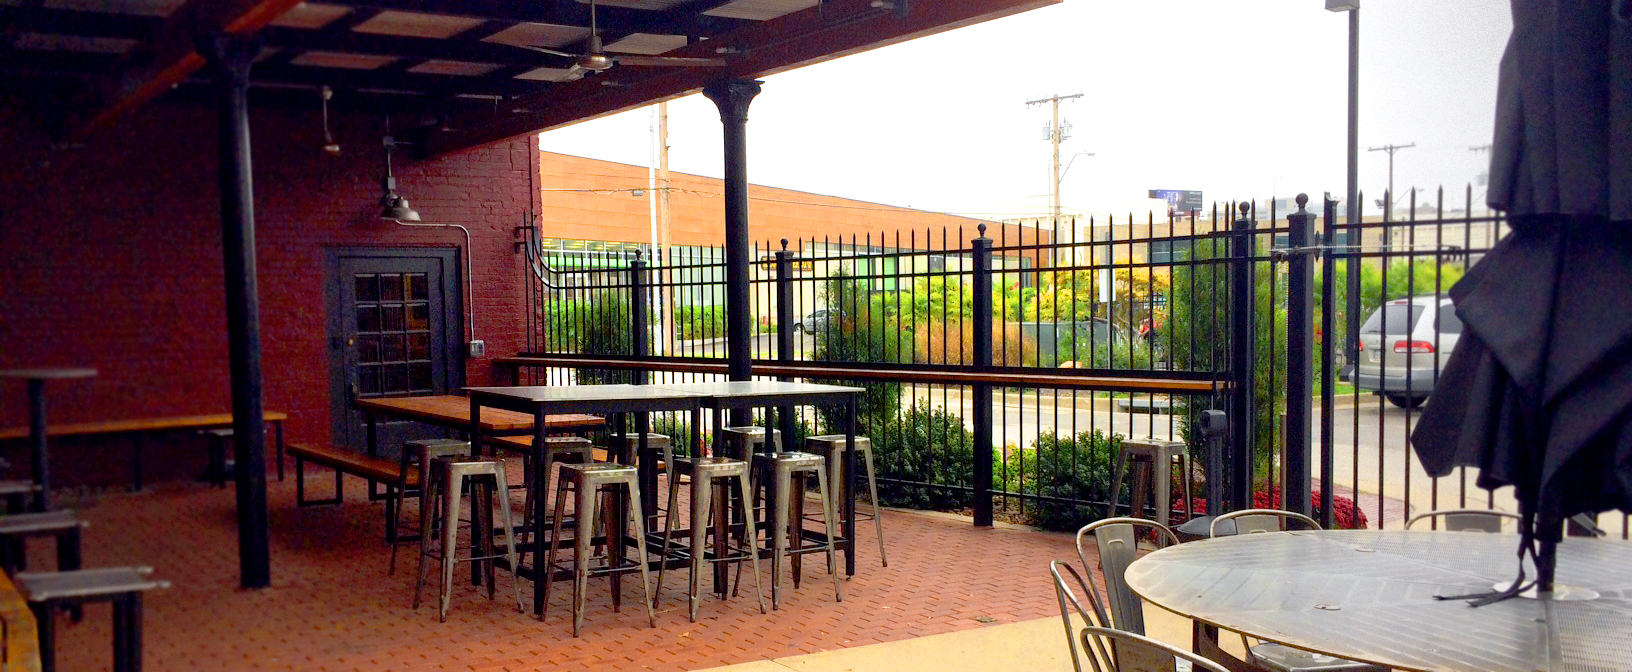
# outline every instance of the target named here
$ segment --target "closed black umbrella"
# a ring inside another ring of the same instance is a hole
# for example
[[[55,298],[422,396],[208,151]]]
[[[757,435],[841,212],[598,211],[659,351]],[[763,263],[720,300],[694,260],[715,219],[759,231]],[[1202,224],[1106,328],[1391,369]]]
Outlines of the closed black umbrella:
[[[1562,521],[1573,514],[1618,509],[1632,512],[1632,25],[1632,0],[1513,0],[1514,32],[1502,61],[1489,199],[1492,207],[1509,212],[1513,231],[1450,291],[1466,330],[1436,384],[1435,394],[1411,439],[1429,474],[1443,477],[1459,466],[1478,467],[1481,488],[1514,486],[1523,517],[1520,553],[1535,557],[1538,589],[1552,590],[1553,549],[1561,537]],[[1521,590],[1522,577],[1501,597]]]

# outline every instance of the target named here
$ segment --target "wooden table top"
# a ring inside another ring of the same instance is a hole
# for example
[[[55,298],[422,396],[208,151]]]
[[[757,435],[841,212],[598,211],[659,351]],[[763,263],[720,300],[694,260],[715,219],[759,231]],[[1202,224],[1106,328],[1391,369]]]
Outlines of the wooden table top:
[[[218,414],[124,419],[65,424],[49,424],[46,433],[53,437],[192,429],[224,428],[233,426],[233,416],[229,413]],[[29,427],[0,428],[0,440],[9,440],[30,437]],[[266,422],[283,422],[289,417],[285,412],[267,411],[263,415]]]
[[[466,397],[451,395],[396,397],[359,399],[354,404],[360,410],[377,412],[451,428],[464,428],[470,423],[470,400]],[[481,427],[484,432],[519,432],[533,429],[533,417],[529,414],[483,406],[481,413]],[[580,414],[550,415],[546,421],[550,429],[590,428],[602,426],[605,420],[596,416]]]
[[[73,367],[56,367],[46,368],[35,368],[0,369],[0,378],[36,380],[68,379],[93,377],[99,374],[95,368]]]
[[[1559,545],[1556,585],[1597,595],[1586,600],[1514,598],[1473,609],[1464,600],[1435,600],[1436,595],[1452,596],[1485,592],[1518,574],[1518,535],[1461,532],[1334,530],[1251,534],[1175,545],[1144,556],[1130,566],[1125,577],[1136,594],[1163,608],[1229,630],[1314,651],[1404,670],[1483,670],[1493,672],[1532,672],[1538,670],[1625,670],[1632,655],[1632,542],[1569,537]]]

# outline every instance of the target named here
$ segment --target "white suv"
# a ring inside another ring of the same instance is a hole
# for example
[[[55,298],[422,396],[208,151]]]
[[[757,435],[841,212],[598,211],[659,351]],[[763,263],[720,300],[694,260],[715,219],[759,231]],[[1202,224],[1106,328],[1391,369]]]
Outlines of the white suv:
[[[1432,392],[1439,372],[1460,338],[1462,323],[1456,314],[1452,300],[1446,296],[1429,295],[1388,301],[1367,318],[1360,329],[1354,383],[1357,388],[1380,394],[1400,408],[1415,408],[1424,403]]]

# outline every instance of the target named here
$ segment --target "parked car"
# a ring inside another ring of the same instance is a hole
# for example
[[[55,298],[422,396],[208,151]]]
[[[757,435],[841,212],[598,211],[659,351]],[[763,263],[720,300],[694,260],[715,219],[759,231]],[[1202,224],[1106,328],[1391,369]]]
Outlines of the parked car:
[[[815,335],[829,328],[837,328],[839,324],[838,320],[842,318],[842,313],[836,309],[819,309],[809,314],[801,321],[794,324],[794,332],[803,331],[808,334]]]
[[[1423,404],[1433,392],[1438,375],[1460,338],[1462,324],[1455,312],[1452,300],[1446,296],[1429,295],[1389,301],[1372,313],[1360,327],[1353,380],[1356,388],[1380,394],[1400,408],[1415,408]]]

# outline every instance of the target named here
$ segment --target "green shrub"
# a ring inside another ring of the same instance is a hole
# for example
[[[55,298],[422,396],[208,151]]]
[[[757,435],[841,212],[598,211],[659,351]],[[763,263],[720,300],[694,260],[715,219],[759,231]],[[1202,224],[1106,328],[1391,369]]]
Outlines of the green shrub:
[[[901,416],[899,421],[871,430],[869,435],[874,445],[876,467],[881,478],[969,488],[973,485],[974,436],[964,425],[960,416],[934,406],[925,398],[914,403]],[[971,496],[965,491],[892,483],[880,483],[880,497],[884,505],[933,510],[960,510],[970,506]]]
[[[579,313],[580,325],[579,353],[587,355],[633,355],[633,343],[632,316],[627,296],[623,292],[605,290],[594,293],[584,310]],[[628,370],[610,369],[580,368],[577,372],[577,383],[582,384],[601,384],[628,383],[632,381],[632,372]]]
[[[725,306],[682,306],[676,309],[675,327],[677,332],[676,338],[683,340],[707,339],[725,337],[727,329],[727,315]]]
[[[1031,450],[1012,453],[1006,469],[998,473],[1006,491],[1063,499],[1100,503],[1091,507],[1051,501],[1040,502],[1030,508],[1030,522],[1039,527],[1056,530],[1073,530],[1104,515],[1104,503],[1109,501],[1113,466],[1124,437],[1095,430],[1061,438],[1052,432],[1040,433],[1033,443]],[[1129,487],[1125,479],[1119,498],[1125,497]]]
[[[582,315],[587,303],[577,300],[555,300],[547,303],[545,307],[544,324],[542,325],[544,350],[550,352],[558,352],[579,353],[582,342]]]
[[[827,305],[836,310],[842,317],[818,334],[813,360],[870,364],[900,362],[903,339],[896,321],[882,302],[871,301],[861,281],[841,271],[833,274],[825,283],[822,291]],[[901,384],[892,382],[873,382],[838,380],[813,380],[812,382],[860,387],[866,390],[857,403],[858,433],[875,434],[881,428],[895,422],[900,406]],[[822,427],[836,433],[843,430],[845,410],[840,404],[816,405]]]

